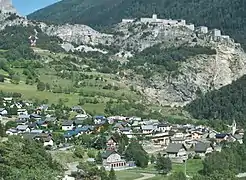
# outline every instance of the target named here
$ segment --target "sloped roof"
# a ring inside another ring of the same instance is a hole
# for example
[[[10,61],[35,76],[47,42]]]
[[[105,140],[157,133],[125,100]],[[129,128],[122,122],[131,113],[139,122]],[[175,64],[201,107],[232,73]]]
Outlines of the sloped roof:
[[[26,130],[28,127],[28,125],[19,125],[15,128],[18,130]]]
[[[211,143],[206,143],[200,142],[196,144],[195,147],[195,152],[206,152],[209,147],[212,147]]]
[[[178,153],[180,149],[184,148],[186,151],[186,148],[183,144],[177,143],[178,144],[174,143],[170,143],[167,147],[166,152],[169,153]]]
[[[226,138],[224,137],[229,136],[229,134],[223,133],[221,134],[216,134],[215,137],[218,138]]]
[[[73,121],[69,120],[65,121],[63,121],[62,124],[62,126],[71,126],[73,123]]]
[[[106,151],[105,152],[101,154],[102,158],[106,159],[107,158],[112,154],[116,153],[116,151],[112,150],[113,151],[108,150]]]

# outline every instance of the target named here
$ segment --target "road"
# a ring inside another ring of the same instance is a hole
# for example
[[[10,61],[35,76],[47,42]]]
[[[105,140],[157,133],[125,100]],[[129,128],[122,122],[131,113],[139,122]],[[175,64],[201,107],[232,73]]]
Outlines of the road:
[[[143,177],[135,179],[136,180],[147,180],[151,178],[155,177],[155,174],[142,173],[140,174],[144,176]]]

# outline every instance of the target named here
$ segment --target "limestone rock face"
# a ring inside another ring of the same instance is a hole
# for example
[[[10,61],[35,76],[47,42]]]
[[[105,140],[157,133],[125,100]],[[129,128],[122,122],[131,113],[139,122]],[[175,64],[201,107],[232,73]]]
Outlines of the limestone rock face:
[[[102,44],[106,44],[112,41],[113,39],[112,35],[100,33],[89,27],[85,25],[71,25],[67,24],[65,25],[55,26],[53,25],[45,27],[44,30],[48,35],[53,36],[57,36],[67,42],[72,42],[78,44],[76,45],[84,44],[88,44],[95,45],[100,43]]]
[[[163,49],[170,47],[177,47],[188,46],[192,47],[197,45],[211,48],[216,50],[216,55],[198,55],[188,59],[185,61],[180,63],[179,73],[173,77],[163,73],[156,74],[148,79],[144,79],[140,76],[136,76],[128,80],[124,79],[124,80],[138,88],[150,101],[162,104],[163,105],[182,106],[197,98],[199,94],[220,88],[231,83],[246,73],[246,55],[240,44],[234,43],[234,40],[227,37],[215,37],[212,30],[205,34],[198,31],[193,31],[185,27],[179,26],[172,26],[150,25],[143,28],[142,24],[123,23],[118,25],[115,29],[119,32],[121,32],[121,36],[118,36],[115,40],[122,52],[128,52],[130,46],[131,52],[140,52],[146,48],[160,43]]]

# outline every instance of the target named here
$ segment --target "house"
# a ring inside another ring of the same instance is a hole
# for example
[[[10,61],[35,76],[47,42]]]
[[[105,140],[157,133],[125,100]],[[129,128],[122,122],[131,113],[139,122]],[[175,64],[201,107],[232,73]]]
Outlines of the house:
[[[195,144],[195,150],[194,148],[195,153],[201,157],[203,157],[209,153],[212,153],[214,150],[214,148],[212,144],[210,143],[199,142]]]
[[[242,136],[244,135],[244,129],[240,129],[236,131],[235,134],[238,134]]]
[[[175,158],[173,159],[178,159],[182,161],[187,159],[188,158],[187,154],[187,150],[185,146],[183,144],[177,143],[179,144],[173,143],[171,143],[167,146],[166,151],[167,155],[170,159]]]
[[[77,128],[76,127],[75,132],[77,132],[77,134],[88,134],[93,133],[91,132],[95,129],[91,126],[84,126],[82,127]]]
[[[120,130],[121,134],[125,134],[128,138],[132,138],[133,137],[132,132],[132,130],[128,127],[126,127]]]
[[[78,127],[82,127],[84,123],[84,121],[82,120],[75,120],[74,123],[75,126]]]
[[[28,115],[28,113],[26,109],[18,109],[17,111],[17,115],[20,115],[18,116],[23,115]]]
[[[37,120],[41,120],[42,116],[41,116],[37,114],[34,114],[34,113],[30,115],[30,118],[33,119]]]
[[[115,131],[118,131],[124,128],[123,124],[120,122],[116,123],[113,127],[114,132]]]
[[[10,129],[9,128],[6,132],[6,135],[17,135],[18,133],[17,129],[13,128]]]
[[[66,131],[69,130],[73,130],[74,126],[74,122],[69,120],[65,121],[62,123],[62,130]]]
[[[53,146],[54,144],[54,140],[52,139],[52,135],[48,133],[25,133],[24,135],[23,133],[23,138],[33,140],[42,142],[44,147],[49,146]]]
[[[26,123],[29,127],[32,131],[33,130],[37,128],[38,128],[37,123],[38,122],[29,122],[31,123]]]
[[[168,124],[158,124],[157,127],[157,131],[160,132],[167,132],[171,130],[172,126]]]
[[[49,106],[50,105],[44,104],[43,104],[36,109],[37,113],[41,113],[42,111],[46,112],[48,110]]]
[[[40,120],[35,123],[40,127],[42,127],[47,128],[48,126],[48,122],[45,120]]]
[[[4,99],[3,97],[3,102],[7,103],[11,103],[13,99],[12,97],[5,97]]]
[[[44,133],[44,131],[40,129],[33,129],[35,130],[31,130],[30,133],[33,134],[40,134]]]
[[[226,133],[221,133],[223,134],[216,134],[215,136],[217,143],[219,143],[223,141],[227,141],[229,139],[230,135]]]
[[[171,137],[170,140],[171,143],[179,144],[183,144],[185,141],[186,140],[185,137]]]
[[[112,168],[117,169],[123,168],[126,167],[126,161],[123,159],[121,157],[116,151],[111,151],[107,150],[106,152],[102,153],[103,166],[104,166],[106,170],[108,170]]]
[[[19,119],[18,118],[15,122],[18,124],[16,125],[24,125],[28,124],[28,120],[23,118]]]
[[[65,132],[63,136],[64,136],[65,139],[71,139],[73,137],[77,137],[78,136],[78,132],[77,132],[73,130],[69,130]]]
[[[238,141],[240,144],[243,144],[243,136],[239,134],[235,134],[230,137],[233,138],[232,142]]]
[[[4,108],[0,108],[0,115],[4,116],[8,114],[7,110]]]
[[[85,111],[83,110],[81,106],[74,106],[70,109],[74,112],[80,113]],[[84,114],[85,114],[86,113],[84,113]]]
[[[79,114],[75,116],[75,119],[78,120],[85,120],[89,117],[88,116],[87,114]]]
[[[30,117],[29,115],[19,115],[18,118],[19,120],[23,120],[27,121],[31,118]]]
[[[54,141],[52,137],[51,136],[47,136],[49,137],[43,138],[43,141],[44,145],[43,143],[44,147],[49,146],[53,147],[52,146],[54,145]]]
[[[106,147],[107,145],[107,150],[116,150],[118,145],[118,142],[115,137],[112,136],[108,138],[107,140]]]
[[[142,125],[141,128],[143,134],[148,134],[152,133],[155,129],[153,125]]]
[[[107,118],[103,116],[95,116],[94,119],[94,124],[102,124],[102,122],[107,120]]]
[[[16,129],[19,133],[23,133],[30,132],[30,129],[28,125],[18,125],[16,128]]]
[[[203,134],[205,134],[199,131],[194,131],[192,132],[191,133],[191,139],[194,140],[201,139]]]
[[[202,137],[202,139],[215,139],[215,137],[217,133],[218,132],[213,131],[209,131],[205,133],[204,133]]]

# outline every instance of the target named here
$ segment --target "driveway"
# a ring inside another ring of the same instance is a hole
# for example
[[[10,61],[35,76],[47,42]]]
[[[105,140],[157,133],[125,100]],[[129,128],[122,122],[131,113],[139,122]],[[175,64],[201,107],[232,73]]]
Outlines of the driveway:
[[[135,179],[136,180],[147,180],[151,178],[155,177],[155,174],[142,173],[140,174],[144,176],[143,177]]]

